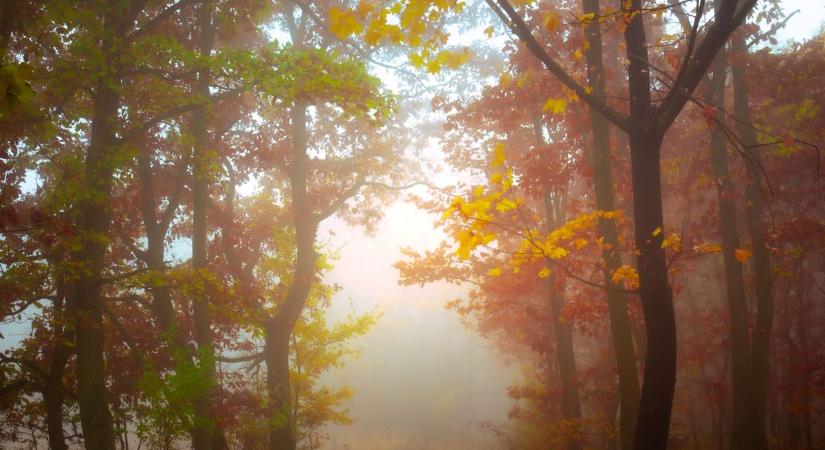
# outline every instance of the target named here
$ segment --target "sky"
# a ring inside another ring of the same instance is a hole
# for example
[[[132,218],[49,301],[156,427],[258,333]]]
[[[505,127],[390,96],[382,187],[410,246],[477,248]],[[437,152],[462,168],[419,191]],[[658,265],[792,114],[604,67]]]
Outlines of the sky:
[[[785,44],[792,40],[801,41],[812,37],[822,30],[825,23],[825,1],[821,0],[785,0],[781,1],[784,12],[788,13],[798,10],[800,11],[789,20],[786,27],[778,31],[777,35],[780,45]]]

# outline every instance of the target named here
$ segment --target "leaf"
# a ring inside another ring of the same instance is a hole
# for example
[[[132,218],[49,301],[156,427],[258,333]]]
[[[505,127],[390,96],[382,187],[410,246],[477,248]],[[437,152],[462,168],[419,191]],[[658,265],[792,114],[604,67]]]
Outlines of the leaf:
[[[350,10],[343,10],[333,6],[329,11],[329,28],[338,38],[345,39],[354,34],[358,34],[363,30],[363,26],[357,19],[354,13]]]
[[[668,233],[664,239],[661,245],[662,249],[670,249],[675,252],[679,252],[681,248],[681,240],[678,234],[672,233]]]
[[[504,164],[505,159],[504,148],[504,143],[497,143],[493,149],[493,158],[491,162],[491,167],[496,168]]]
[[[500,276],[502,273],[502,269],[500,268],[493,268],[487,271],[488,275],[493,276]]]
[[[549,277],[551,274],[550,268],[544,267],[538,274],[540,278],[544,279],[549,278]]]
[[[652,236],[655,237],[662,233],[662,229],[661,227],[657,227],[652,233]]]
[[[737,249],[733,252],[735,257],[740,263],[744,263],[747,262],[750,258],[752,254],[753,253],[749,250],[745,249]]]
[[[567,103],[567,100],[563,98],[549,98],[545,103],[542,109],[545,112],[550,111],[555,114],[560,114],[565,112]]]
[[[627,265],[623,265],[615,270],[611,276],[611,280],[616,284],[623,284],[626,288],[631,289],[639,288],[639,275],[635,268]]]

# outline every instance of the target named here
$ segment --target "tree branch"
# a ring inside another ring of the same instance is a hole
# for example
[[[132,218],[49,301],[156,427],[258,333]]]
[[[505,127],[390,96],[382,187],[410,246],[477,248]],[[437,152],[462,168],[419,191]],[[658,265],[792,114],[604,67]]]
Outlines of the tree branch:
[[[630,126],[630,119],[612,108],[600,99],[588,93],[586,89],[580,84],[557,62],[548,54],[531,33],[529,28],[521,17],[507,0],[496,0],[500,7],[510,19],[513,31],[527,47],[557,79],[569,89],[575,92],[589,106],[603,115],[612,123],[626,132]]]

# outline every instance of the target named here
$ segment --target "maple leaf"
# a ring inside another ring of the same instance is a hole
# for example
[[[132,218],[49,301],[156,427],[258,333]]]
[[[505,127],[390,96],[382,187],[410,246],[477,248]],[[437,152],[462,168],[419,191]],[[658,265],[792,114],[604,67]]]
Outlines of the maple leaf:
[[[735,250],[734,253],[735,258],[741,263],[743,263],[747,262],[750,258],[752,254],[753,253],[749,250],[740,248]]]

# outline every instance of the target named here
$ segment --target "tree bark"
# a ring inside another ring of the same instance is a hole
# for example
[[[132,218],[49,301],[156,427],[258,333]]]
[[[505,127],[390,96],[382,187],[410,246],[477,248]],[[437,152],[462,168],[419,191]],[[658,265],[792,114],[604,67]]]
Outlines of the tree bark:
[[[57,300],[54,305],[54,317],[53,324],[54,328],[53,345],[53,350],[50,360],[48,374],[43,392],[43,398],[46,409],[46,415],[48,442],[50,450],[67,450],[63,425],[64,382],[63,377],[67,363],[71,353],[66,343],[72,340],[72,329],[63,324],[65,317],[69,315],[63,298],[64,292],[58,286],[57,295]]]
[[[676,329],[672,293],[667,274],[666,254],[661,245],[663,232],[654,237],[654,231],[663,229],[663,220],[660,173],[659,169],[661,137],[655,134],[637,133],[630,136],[633,182],[635,228],[639,282],[639,293],[644,314],[647,340],[647,349],[637,426],[634,438],[634,448],[638,450],[667,449],[670,419],[676,376]]]
[[[608,247],[602,253],[605,283],[611,288],[606,291],[613,347],[617,364],[619,383],[620,413],[619,419],[622,448],[631,449],[638,411],[640,390],[630,321],[627,310],[627,296],[620,291],[623,287],[612,282],[612,273],[622,265],[621,257],[618,251],[619,246],[617,226],[613,220],[600,219],[598,226],[599,233]],[[592,131],[592,158],[596,205],[597,209],[605,211],[613,211],[616,207],[612,172],[609,123],[605,117],[597,112],[591,111],[589,115]],[[585,28],[585,37],[587,44],[585,54],[587,69],[588,83],[594,95],[604,97],[605,87],[601,32],[598,20],[592,20]],[[600,14],[598,0],[583,0],[583,10],[584,14],[593,13],[597,18]]]
[[[727,154],[727,138],[723,130],[716,124],[711,124],[710,157],[716,183],[718,203],[718,228],[722,240],[726,293],[728,306],[731,360],[732,413],[731,448],[736,449],[748,449],[747,438],[750,431],[747,427],[747,410],[748,387],[750,380],[747,305],[744,282],[743,265],[736,259],[735,251],[740,248],[740,239],[737,224],[734,188],[728,165]],[[720,55],[713,63],[712,72],[709,77],[709,102],[721,109],[724,109],[727,70],[724,55]]]
[[[264,360],[266,364],[266,383],[270,406],[268,421],[269,427],[269,450],[294,450],[296,446],[296,438],[293,432],[295,428],[292,415],[289,370],[289,345],[291,330],[275,321],[271,321],[266,328],[266,335],[264,351]]]
[[[638,450],[666,449],[676,376],[676,327],[671,287],[668,280],[666,254],[662,247],[663,231],[663,215],[660,165],[662,140],[664,131],[652,126],[652,108],[650,89],[650,71],[646,36],[642,14],[633,14],[625,31],[628,61],[628,81],[630,100],[630,115],[635,125],[628,134],[631,154],[637,268],[639,276],[639,294],[644,314],[647,343],[646,357],[636,430],[634,438],[634,448]],[[641,0],[632,0],[630,5],[633,11],[641,10]]]
[[[312,211],[307,186],[307,113],[305,104],[296,103],[291,110],[293,153],[289,169],[294,226],[296,242],[296,257],[293,280],[283,304],[279,308],[277,313],[267,325],[267,337],[264,350],[267,367],[267,384],[270,391],[270,405],[273,416],[270,421],[269,437],[269,450],[294,450],[296,445],[291,412],[291,400],[289,392],[289,340],[294,326],[303,310],[314,279],[317,256],[314,247],[318,223]]]
[[[732,66],[732,74],[734,89],[734,113],[740,138],[752,160],[746,194],[748,202],[747,221],[751,237],[756,301],[756,315],[751,345],[751,385],[746,408],[750,413],[748,422],[745,426],[749,431],[750,441],[746,448],[754,450],[768,449],[766,419],[766,407],[769,372],[769,355],[774,312],[773,281],[771,255],[767,246],[768,234],[764,221],[765,201],[761,185],[759,167],[761,160],[757,146],[757,138],[750,111],[746,76],[743,58],[747,51],[742,33],[735,33],[733,40],[733,53],[737,55]]]
[[[108,407],[105,377],[104,336],[102,321],[103,300],[102,291],[102,274],[111,219],[111,191],[114,169],[112,159],[116,150],[115,125],[118,119],[118,108],[120,104],[120,90],[122,81],[117,61],[118,55],[118,43],[125,34],[126,11],[123,6],[110,6],[104,14],[103,21],[101,50],[105,66],[108,70],[96,81],[90,142],[85,161],[84,193],[77,205],[78,218],[76,225],[76,235],[83,240],[83,246],[71,255],[72,262],[83,269],[78,270],[68,296],[70,306],[75,312],[75,348],[77,359],[78,398],[81,422],[86,450],[113,450],[115,445],[112,417]]]
[[[209,294],[201,290],[193,300],[193,316],[200,369],[203,379],[203,389],[194,397],[195,423],[193,434],[193,447],[197,450],[223,449],[227,447],[225,439],[215,419],[212,409],[216,380],[216,360],[209,308]],[[193,110],[192,123],[192,131],[195,143],[193,157],[194,176],[193,187],[193,212],[192,265],[199,277],[208,271],[206,246],[207,242],[207,210],[209,206],[209,194],[211,157],[208,149],[209,141],[207,130],[207,105],[200,105]],[[215,37],[215,26],[213,22],[213,5],[211,1],[205,1],[201,7],[199,14],[200,39],[199,50],[202,57],[207,58],[211,55]],[[205,67],[199,70],[194,92],[204,102],[209,96],[209,83],[211,78],[209,68]]]

